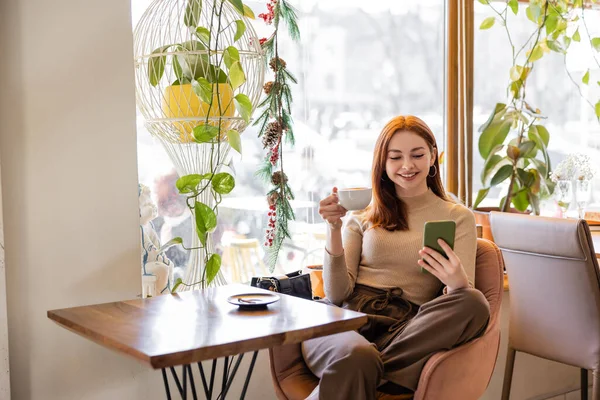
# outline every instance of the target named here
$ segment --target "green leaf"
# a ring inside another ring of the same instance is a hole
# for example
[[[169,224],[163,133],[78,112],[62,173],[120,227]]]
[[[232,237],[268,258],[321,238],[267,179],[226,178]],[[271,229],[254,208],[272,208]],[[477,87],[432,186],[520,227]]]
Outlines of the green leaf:
[[[209,46],[211,37],[211,33],[210,32],[207,28],[203,27],[200,27],[196,28],[196,36],[207,46]]]
[[[214,280],[218,273],[221,267],[222,260],[220,255],[216,254],[212,254],[206,264],[206,274],[207,286]]]
[[[600,119],[600,101],[598,101],[595,105],[595,113],[598,119]]]
[[[241,15],[244,15],[245,9],[244,11],[244,6],[241,0],[228,0],[234,7]]]
[[[512,175],[513,167],[512,165],[504,165],[499,169],[493,177],[491,181],[491,186],[495,186],[502,182],[508,178]]]
[[[177,278],[172,289],[171,290],[171,294],[176,293],[177,288],[183,283],[182,279],[181,278]]]
[[[550,137],[550,135],[548,131],[544,126],[540,125],[533,125],[533,126],[536,130],[539,136],[542,140],[545,146],[547,147],[549,143]]]
[[[548,177],[548,173],[546,165],[543,161],[534,158],[530,160],[534,165],[536,170],[538,171],[540,175],[546,178]]]
[[[541,7],[538,5],[533,3],[529,3],[531,4],[526,8],[526,15],[529,20],[536,24],[538,24],[538,20],[541,14]]]
[[[572,38],[575,42],[580,42],[581,38],[580,39],[580,34],[578,28],[577,29],[573,35]]]
[[[517,168],[517,174],[522,184],[527,187],[531,186],[534,182],[535,179],[534,174],[521,168]]]
[[[600,52],[600,37],[596,37],[591,39],[591,44],[594,49],[598,52]]]
[[[496,121],[489,125],[487,129],[483,131],[479,139],[479,152],[483,158],[487,158],[491,151],[494,147],[503,143],[507,136],[510,130],[513,121],[507,120],[503,121]]]
[[[481,180],[484,185],[486,184],[489,175],[496,165],[504,159],[504,158],[499,155],[495,154],[492,154],[485,162],[482,171],[481,176]]]
[[[535,214],[536,215],[540,215],[539,196],[536,195],[532,193],[528,193],[528,198],[531,205]]]
[[[563,52],[566,52],[566,49],[568,49],[571,43],[571,38],[565,35],[563,36],[564,48]]]
[[[225,49],[225,50],[223,54],[224,62],[228,69],[230,69],[233,63],[241,61],[240,60],[239,52],[236,47],[230,46]]]
[[[246,81],[246,77],[243,70],[241,64],[238,62],[234,62],[229,69],[229,80],[231,84],[233,90],[235,90],[241,86]]]
[[[189,27],[196,28],[198,24],[200,18],[202,7],[202,0],[189,0],[185,11],[184,18],[184,24]]]
[[[193,193],[196,191],[197,187],[203,179],[203,175],[197,174],[191,174],[180,177],[176,182],[176,187],[180,194]]]
[[[540,45],[536,45],[530,55],[528,61],[530,62],[534,62],[538,60],[543,57],[544,53],[542,48]]]
[[[546,147],[545,143],[538,132],[540,131],[539,128],[542,125],[535,125],[530,127],[528,134],[529,139],[535,142],[539,150],[541,150],[544,157],[545,164],[548,172],[550,171],[550,159]],[[542,130],[546,129],[542,127]]]
[[[243,16],[245,16],[251,19],[255,19],[255,17],[254,13],[251,8],[246,5],[243,5],[244,13],[243,11]]]
[[[546,43],[548,47],[549,48],[553,51],[563,54],[565,53],[565,51],[559,42],[550,40],[549,39]]]
[[[504,114],[500,115],[499,114],[506,109],[506,104],[502,103],[497,103],[493,111],[488,118],[488,120],[482,125],[478,128],[478,132],[482,132],[487,129],[497,115],[500,117]]]
[[[241,138],[239,132],[236,130],[229,130],[227,133],[227,138],[230,145],[230,146],[240,154],[242,154],[242,147]]]
[[[515,16],[516,15],[518,14],[518,0],[509,0],[508,5],[511,9]]]
[[[525,158],[529,158],[535,156],[536,150],[536,143],[530,140],[526,140],[528,141],[523,141],[519,146],[521,157]]]
[[[479,2],[480,3],[485,5],[489,4],[489,0],[478,0]]]
[[[549,35],[553,32],[554,32],[558,24],[558,16],[556,15],[549,15],[546,19],[546,25],[545,23],[546,30],[546,34]]]
[[[215,192],[221,194],[227,194],[231,192],[235,186],[235,180],[233,176],[226,172],[222,172],[215,175],[212,180],[212,186]]]
[[[183,242],[182,238],[180,237],[175,237],[163,245],[162,245],[158,251],[160,253],[166,250],[170,247],[177,244],[182,244]]]
[[[198,237],[203,246],[206,246],[206,234],[216,227],[216,216],[214,212],[211,208],[204,204],[196,201],[194,208],[194,212],[196,225],[196,229]]]
[[[521,190],[511,197],[512,204],[514,205],[516,209],[522,212],[526,211],[529,205],[528,191],[526,190]]]
[[[483,20],[479,28],[481,30],[485,30],[490,28],[494,25],[495,21],[495,17],[488,17]]]
[[[246,31],[246,27],[245,23],[241,20],[237,20],[235,21],[236,25],[236,32],[234,36],[234,42],[235,42],[241,38],[245,32]]]
[[[475,201],[473,205],[474,210],[481,202],[486,197],[490,190],[490,188],[484,188],[480,190],[479,190]]]
[[[193,134],[196,142],[201,143],[205,143],[211,141],[219,135],[219,128],[211,125],[204,124],[197,126],[193,129]]]
[[[523,67],[519,65],[514,65],[516,66],[511,67],[510,72],[510,77],[511,81],[516,81],[520,79],[523,71]]]
[[[173,70],[176,77],[179,83],[179,84],[183,84],[186,79],[187,79],[184,75],[179,60],[177,56],[172,56],[172,60]]]
[[[196,80],[192,80],[192,88],[195,94],[204,102],[208,104],[212,104],[213,99],[212,93],[213,95],[212,85],[209,81],[201,77]]]
[[[584,75],[582,79],[582,83],[583,83],[587,85],[589,82],[589,68]]]
[[[166,62],[166,55],[161,55],[159,56],[150,56],[148,63],[148,75],[150,83],[153,87],[157,86],[164,73],[165,66]],[[158,54],[163,53],[171,46],[169,45],[163,46],[154,50],[151,54]]]
[[[234,97],[234,103],[236,108],[246,123],[248,123],[250,119],[252,112],[252,104],[249,98],[244,94],[240,93]]]

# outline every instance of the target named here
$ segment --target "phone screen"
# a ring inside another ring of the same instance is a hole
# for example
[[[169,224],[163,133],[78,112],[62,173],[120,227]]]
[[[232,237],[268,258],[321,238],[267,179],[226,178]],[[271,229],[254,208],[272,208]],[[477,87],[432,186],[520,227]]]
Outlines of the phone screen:
[[[437,251],[445,257],[447,258],[446,254],[438,243],[438,239],[442,239],[454,250],[454,244],[456,224],[455,221],[447,220],[449,221],[430,221],[425,223],[423,237],[423,246],[431,248]],[[421,272],[428,272],[428,271],[421,267]]]

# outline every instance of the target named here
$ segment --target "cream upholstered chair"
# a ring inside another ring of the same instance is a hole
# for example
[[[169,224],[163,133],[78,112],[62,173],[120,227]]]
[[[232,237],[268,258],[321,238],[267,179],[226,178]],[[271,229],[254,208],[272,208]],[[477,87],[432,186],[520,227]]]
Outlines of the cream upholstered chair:
[[[414,400],[478,400],[486,389],[494,369],[500,340],[499,317],[503,288],[503,263],[501,253],[494,243],[478,238],[476,269],[476,286],[485,296],[490,304],[491,320],[483,336],[455,349],[439,352],[429,359],[423,369]],[[296,400],[305,399],[318,383],[318,378],[313,375],[304,362],[299,343],[270,349],[271,373],[277,396],[280,400]],[[378,399],[402,399],[406,397],[379,393]]]
[[[533,216],[493,212],[491,216],[491,228],[495,241],[503,253],[510,285],[510,300],[509,343],[502,399],[509,399],[515,356],[517,351],[582,368],[582,398],[587,400],[587,370],[593,370],[593,400],[600,400],[600,273],[589,229],[585,220],[548,218]]]

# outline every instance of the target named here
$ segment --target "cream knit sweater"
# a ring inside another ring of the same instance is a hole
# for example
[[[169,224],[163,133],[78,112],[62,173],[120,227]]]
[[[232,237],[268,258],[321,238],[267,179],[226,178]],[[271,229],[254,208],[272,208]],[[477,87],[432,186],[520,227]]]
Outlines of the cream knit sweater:
[[[439,220],[455,220],[456,230],[454,250],[460,259],[470,281],[474,283],[476,250],[476,228],[474,216],[470,210],[459,204],[442,200],[430,190],[424,194],[408,198],[402,198],[408,209],[408,220],[409,230],[391,232],[381,228],[367,230],[368,224],[362,221],[360,214],[353,213],[344,225],[342,234],[344,253],[335,257],[325,250],[324,269],[324,288],[326,297],[335,304],[340,305],[353,291],[355,283],[381,289],[403,288],[403,297],[412,302],[420,305],[433,299],[441,289],[442,283],[430,273],[421,273],[421,267],[416,263],[419,259],[418,251],[422,248],[424,222]]]

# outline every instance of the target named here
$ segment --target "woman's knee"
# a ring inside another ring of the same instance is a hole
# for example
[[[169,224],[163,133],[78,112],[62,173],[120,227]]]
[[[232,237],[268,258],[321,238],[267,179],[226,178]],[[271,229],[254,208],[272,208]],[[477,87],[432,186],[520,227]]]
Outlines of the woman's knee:
[[[473,288],[465,288],[456,293],[461,295],[460,301],[461,309],[475,321],[481,321],[482,324],[486,322],[490,316],[490,310],[489,303],[481,291]]]
[[[333,370],[346,376],[371,376],[380,378],[383,373],[383,362],[380,353],[374,345],[366,341],[362,342],[356,342],[339,347],[336,351],[337,355],[336,359],[331,366]]]

